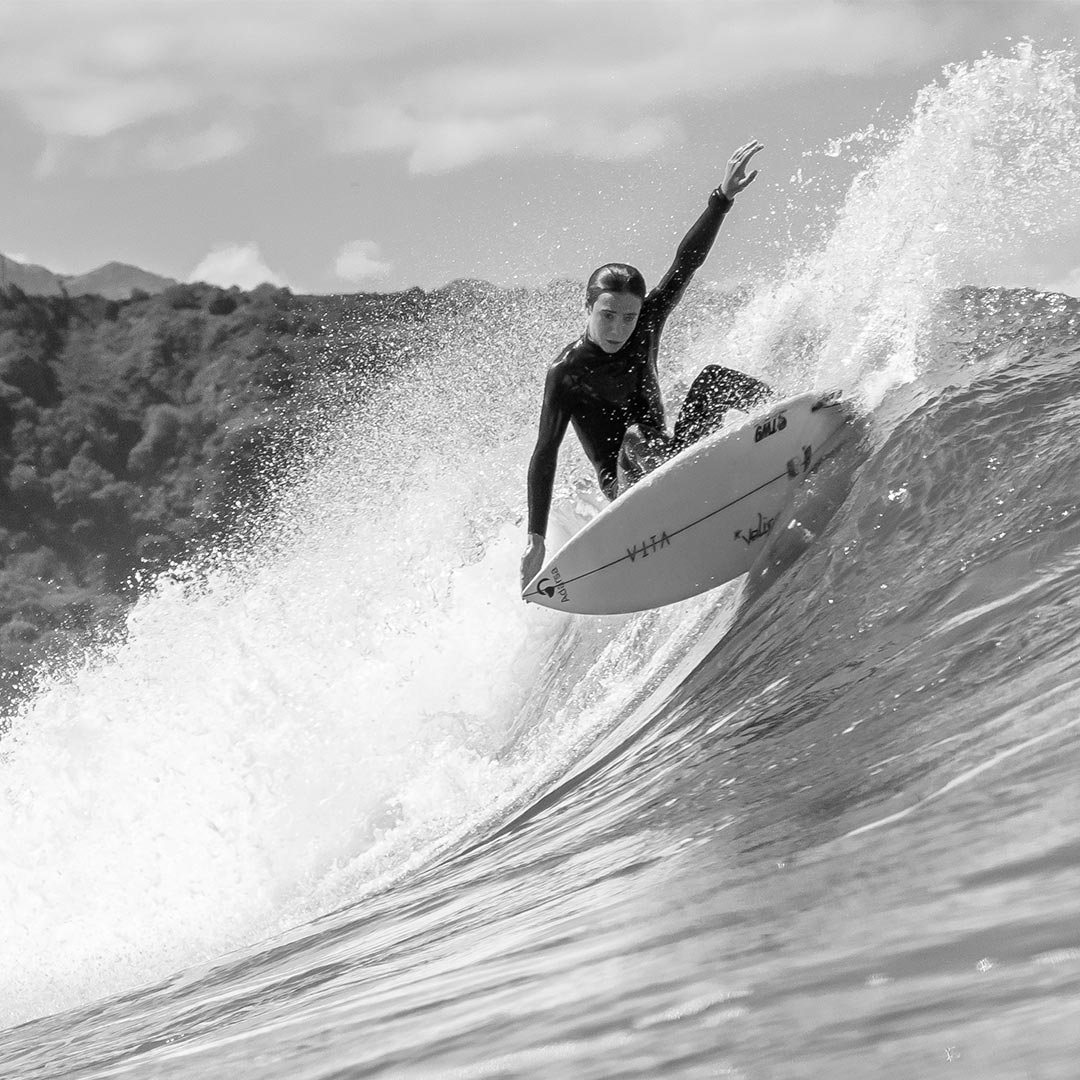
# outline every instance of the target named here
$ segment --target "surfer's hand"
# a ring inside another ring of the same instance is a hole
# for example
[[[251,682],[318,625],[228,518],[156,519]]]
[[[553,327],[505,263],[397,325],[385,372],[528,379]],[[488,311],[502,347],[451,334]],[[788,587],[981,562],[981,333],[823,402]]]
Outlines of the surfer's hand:
[[[530,532],[527,546],[521,561],[521,588],[523,592],[527,586],[539,572],[543,565],[545,554],[545,541],[542,535]]]
[[[728,162],[724,178],[720,186],[721,191],[726,198],[732,199],[752,182],[758,174],[758,170],[754,170],[747,176],[746,171],[747,166],[754,155],[764,147],[756,138],[735,151]]]

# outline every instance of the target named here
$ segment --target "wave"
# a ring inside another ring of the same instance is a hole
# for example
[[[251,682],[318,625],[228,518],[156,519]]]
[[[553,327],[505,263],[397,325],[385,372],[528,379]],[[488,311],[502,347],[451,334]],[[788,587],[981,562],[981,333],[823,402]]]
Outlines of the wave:
[[[1055,590],[1072,596],[1078,531],[1073,440],[1079,404],[1069,379],[1079,343],[1077,302],[1063,296],[960,287],[1019,236],[1050,230],[1073,205],[1080,173],[1074,69],[1068,56],[1024,47],[953,70],[922,94],[905,125],[861,142],[868,156],[827,239],[741,299],[719,307],[691,295],[671,329],[670,396],[705,362],[733,362],[787,390],[839,384],[864,403],[867,432],[805,496],[772,564],[754,579],[656,613],[577,622],[521,606],[515,588],[525,473],[543,364],[577,328],[577,298],[556,287],[530,299],[488,297],[394,379],[355,398],[323,386],[321,433],[283,482],[276,507],[237,544],[159,579],[134,607],[123,639],[49,680],[15,718],[0,748],[0,859],[10,871],[1,883],[0,1016],[11,1023],[148,981],[314,918],[542,807],[543,792],[649,744],[687,719],[740,745],[788,723],[808,724],[826,712],[857,726],[866,718],[852,688],[872,671],[882,695],[939,704],[973,691],[975,678],[1001,680],[993,643],[1004,622],[1052,608]],[[1033,628],[1027,656],[1053,663],[1075,626],[1068,618]],[[562,499],[573,499],[585,462],[568,441],[559,480]],[[1024,198],[1022,211],[1001,215],[1001,178]],[[926,777],[896,777],[897,799],[912,800]],[[850,671],[840,658],[853,640],[872,644]]]

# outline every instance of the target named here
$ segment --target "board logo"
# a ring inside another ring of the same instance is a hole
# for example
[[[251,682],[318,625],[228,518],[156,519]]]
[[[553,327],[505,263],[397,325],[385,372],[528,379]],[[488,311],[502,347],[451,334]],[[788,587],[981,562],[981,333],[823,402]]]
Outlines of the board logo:
[[[790,458],[787,463],[787,473],[790,478],[797,478],[801,473],[804,474],[809,471],[812,460],[812,445],[803,445],[803,456],[801,460],[797,457]]]
[[[759,442],[768,437],[786,428],[787,424],[785,413],[780,411],[756,426],[755,430],[754,439],[755,443]]]
[[[739,529],[734,531],[734,538],[743,540],[748,545],[770,533],[775,523],[775,517],[765,519],[759,511],[757,525],[747,530]]]
[[[565,604],[570,601],[566,587],[561,580],[561,576],[557,567],[551,567],[551,577],[545,577],[537,582],[536,590],[550,599],[558,592],[560,597],[560,602]]]
[[[639,557],[645,558],[654,553],[658,550],[671,545],[671,540],[665,530],[659,536],[653,535],[640,544],[626,549],[629,558],[632,563]]]

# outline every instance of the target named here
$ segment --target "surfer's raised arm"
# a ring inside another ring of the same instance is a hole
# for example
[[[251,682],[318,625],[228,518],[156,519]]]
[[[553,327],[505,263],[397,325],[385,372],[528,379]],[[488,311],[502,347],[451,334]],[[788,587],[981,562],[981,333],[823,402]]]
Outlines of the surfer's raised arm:
[[[733,153],[728,162],[721,183],[711,194],[706,208],[688,231],[679,245],[672,264],[657,286],[650,294],[649,301],[666,315],[678,303],[694,273],[701,267],[711,249],[721,225],[737,194],[744,190],[759,175],[756,169],[747,175],[746,170],[753,156],[764,147],[758,140],[751,140]]]

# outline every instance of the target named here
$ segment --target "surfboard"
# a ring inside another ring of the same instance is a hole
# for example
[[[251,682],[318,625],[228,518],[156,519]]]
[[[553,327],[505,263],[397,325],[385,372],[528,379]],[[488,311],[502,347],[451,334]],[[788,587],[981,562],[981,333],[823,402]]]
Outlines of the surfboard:
[[[837,390],[807,392],[770,405],[741,424],[721,429],[671,458],[608,505],[557,551],[522,593],[526,601],[562,611],[581,614],[619,614],[660,607],[704,592],[749,571],[798,484],[842,443],[852,407]]]

